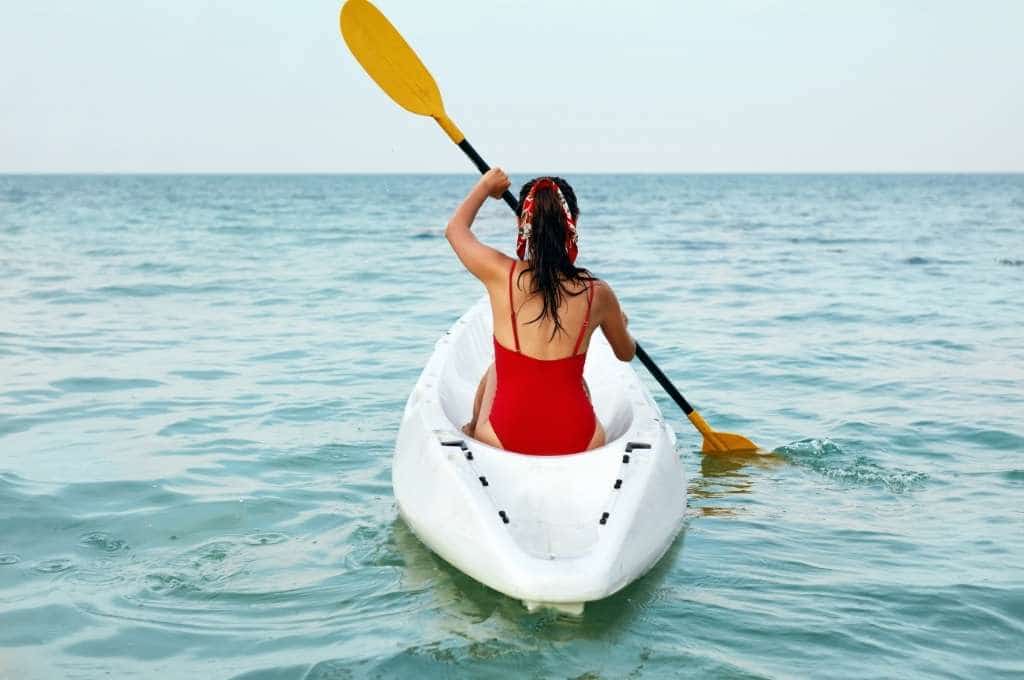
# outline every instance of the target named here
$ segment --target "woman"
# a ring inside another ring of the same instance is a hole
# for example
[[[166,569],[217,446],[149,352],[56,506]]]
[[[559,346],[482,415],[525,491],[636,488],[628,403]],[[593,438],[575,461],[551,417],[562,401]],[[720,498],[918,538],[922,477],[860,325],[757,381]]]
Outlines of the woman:
[[[495,360],[482,377],[475,397],[473,419],[463,429],[468,435],[495,447],[527,454],[562,454],[588,450],[605,444],[605,432],[596,417],[583,375],[585,357],[594,328],[600,327],[620,361],[632,360],[636,346],[627,330],[627,320],[611,287],[576,265],[578,208],[575,193],[564,179],[544,176],[526,183],[520,191],[516,260],[480,242],[469,228],[486,197],[500,198],[511,182],[503,171],[495,167],[483,176],[455,212],[447,226],[446,237],[465,267],[486,286],[493,314]]]

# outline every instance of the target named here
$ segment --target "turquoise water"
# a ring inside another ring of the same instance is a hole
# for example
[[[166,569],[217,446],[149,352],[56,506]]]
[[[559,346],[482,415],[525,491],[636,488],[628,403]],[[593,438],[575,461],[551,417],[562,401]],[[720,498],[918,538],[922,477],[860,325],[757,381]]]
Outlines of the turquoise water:
[[[691,477],[686,531],[650,575],[574,620],[534,613],[462,575],[431,555],[398,520],[390,485],[390,458],[402,405],[436,339],[482,290],[458,265],[441,235],[446,219],[473,180],[470,176],[0,177],[0,677],[374,678],[379,677],[749,678],[828,677],[1021,677],[1024,657],[1024,176],[571,176],[581,199],[581,262],[615,285],[637,337],[715,428],[743,433],[776,453],[760,459],[700,458],[698,437],[648,375],[645,379],[679,434],[679,453]],[[484,240],[510,249],[514,229],[505,205],[492,201],[477,223]]]

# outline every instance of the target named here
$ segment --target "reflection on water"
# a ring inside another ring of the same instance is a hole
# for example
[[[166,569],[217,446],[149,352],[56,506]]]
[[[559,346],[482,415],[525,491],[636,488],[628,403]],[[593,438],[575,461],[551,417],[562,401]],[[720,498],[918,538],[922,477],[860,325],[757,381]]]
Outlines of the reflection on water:
[[[486,621],[517,635],[528,634],[543,634],[548,640],[595,639],[627,625],[663,598],[666,592],[665,578],[682,554],[686,530],[685,526],[664,556],[646,575],[608,598],[587,604],[582,617],[574,617],[548,610],[529,613],[521,601],[504,595],[478,582],[446,562],[423,545],[399,517],[391,525],[391,534],[395,548],[402,561],[402,583],[406,589],[430,594],[430,608],[440,609],[453,622],[458,622],[458,633],[470,640],[480,633],[474,625]]]
[[[701,516],[733,517],[740,511],[737,506],[713,503],[717,500],[727,499],[731,496],[750,493],[754,486],[754,478],[747,472],[752,468],[767,470],[783,465],[785,459],[775,454],[748,453],[699,454],[700,458],[700,475],[695,475],[691,478],[688,490],[690,508]]]

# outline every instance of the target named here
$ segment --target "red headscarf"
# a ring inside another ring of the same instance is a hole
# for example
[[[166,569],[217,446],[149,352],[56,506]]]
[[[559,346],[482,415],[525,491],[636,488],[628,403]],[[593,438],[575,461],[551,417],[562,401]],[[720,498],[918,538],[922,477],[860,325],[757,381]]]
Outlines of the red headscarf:
[[[550,189],[555,192],[565,218],[565,248],[570,261],[574,263],[578,254],[577,229],[566,199],[555,181],[550,178],[541,178],[534,183],[522,204],[516,248],[516,252],[519,259],[525,259],[528,243],[532,235],[532,223],[534,212],[535,196],[539,190]]]

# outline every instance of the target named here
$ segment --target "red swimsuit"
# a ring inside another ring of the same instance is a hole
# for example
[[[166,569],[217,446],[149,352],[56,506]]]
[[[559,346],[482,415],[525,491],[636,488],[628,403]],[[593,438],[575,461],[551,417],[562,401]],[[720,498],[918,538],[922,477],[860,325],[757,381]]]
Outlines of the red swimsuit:
[[[516,347],[515,351],[505,348],[494,337],[495,364],[497,383],[489,420],[503,447],[508,450],[526,454],[549,455],[586,451],[597,427],[597,420],[590,400],[584,387],[583,374],[586,353],[577,354],[589,323],[593,284],[588,284],[587,315],[570,356],[549,360],[534,358],[520,352],[516,317],[512,294],[512,277],[517,263],[513,262],[509,275],[509,296],[512,326]]]

